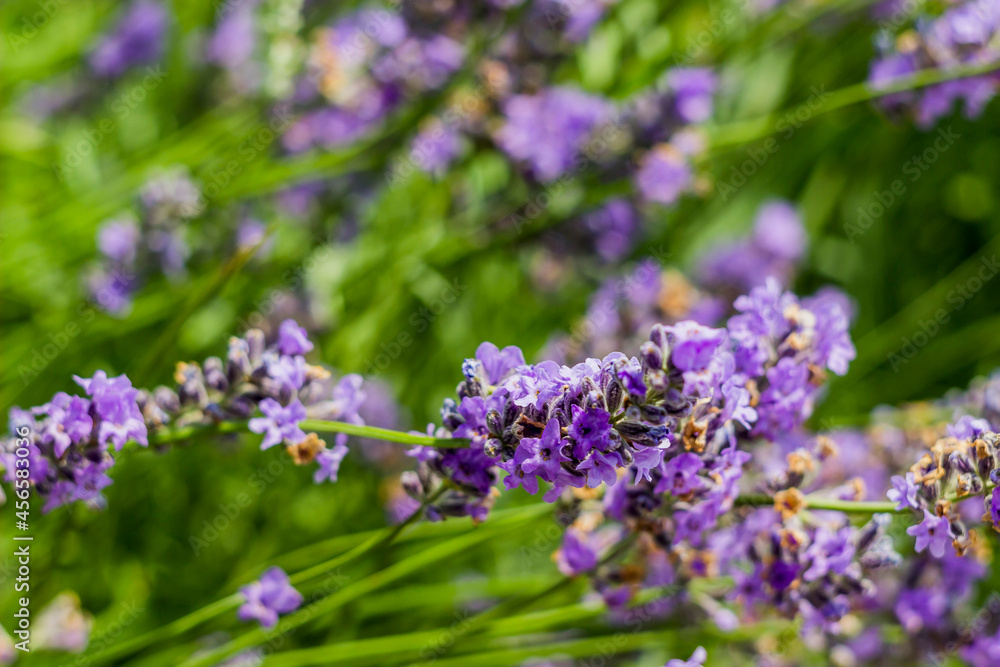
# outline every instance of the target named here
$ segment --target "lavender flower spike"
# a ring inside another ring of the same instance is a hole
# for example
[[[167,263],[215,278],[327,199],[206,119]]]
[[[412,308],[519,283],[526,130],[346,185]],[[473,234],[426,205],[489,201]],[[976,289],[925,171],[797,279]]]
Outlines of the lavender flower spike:
[[[242,620],[258,620],[265,629],[275,627],[279,615],[292,612],[300,606],[304,597],[292,586],[286,573],[280,567],[272,567],[263,574],[260,580],[239,589],[245,601],[238,611],[238,617]]]

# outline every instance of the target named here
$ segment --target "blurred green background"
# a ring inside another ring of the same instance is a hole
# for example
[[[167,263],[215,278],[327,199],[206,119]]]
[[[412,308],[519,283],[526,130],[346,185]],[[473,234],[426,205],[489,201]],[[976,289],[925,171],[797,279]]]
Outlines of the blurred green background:
[[[282,291],[308,302],[319,332],[316,358],[344,372],[362,372],[385,381],[408,414],[404,426],[423,427],[460,380],[460,364],[483,341],[520,345],[531,359],[553,333],[570,329],[601,279],[620,271],[553,250],[544,240],[615,186],[582,177],[558,193],[542,219],[519,231],[504,223],[533,196],[532,188],[495,150],[479,147],[439,181],[415,171],[390,186],[357,191],[351,172],[386,168],[405,150],[414,127],[438,101],[399,115],[373,141],[355,150],[290,158],[263,152],[190,227],[196,238],[223,238],[249,203],[273,231],[271,252],[234,270],[229,257],[201,257],[184,281],[155,280],[142,289],[126,319],[101,314],[86,303],[79,278],[95,255],[95,233],[102,220],[132,207],[136,190],[156,168],[182,164],[204,183],[267,118],[262,104],[212,95],[188,60],[192,42],[212,22],[214,4],[189,0],[170,2],[177,23],[165,63],[167,77],[62,181],[54,169],[137,82],[141,72],[112,83],[89,112],[42,124],[24,112],[24,97],[40,83],[69,79],[119,3],[77,0],[62,5],[22,48],[0,43],[0,407],[39,405],[55,392],[72,390],[71,374],[128,372],[138,387],[170,381],[174,362],[222,353],[227,338]],[[798,204],[809,232],[809,253],[795,287],[802,294],[833,282],[855,300],[858,358],[816,412],[816,424],[858,423],[876,405],[934,397],[996,367],[1000,354],[997,317],[1000,291],[991,281],[957,305],[952,293],[1000,250],[1000,119],[995,102],[974,122],[954,113],[938,125],[958,137],[914,182],[903,168],[931,146],[939,134],[886,118],[867,102],[809,118],[801,127],[777,135],[779,149],[736,192],[719,193],[736,167],[760,152],[761,140],[710,154],[705,197],[688,197],[674,210],[650,209],[645,218],[646,237],[633,257],[658,252],[683,269],[715,242],[746,234],[761,200],[781,196]],[[41,603],[70,588],[103,628],[111,626],[130,605],[140,608],[126,632],[156,627],[236,589],[270,563],[304,566],[303,555],[277,559],[303,546],[385,526],[383,473],[353,450],[336,485],[312,485],[309,470],[293,467],[281,451],[260,452],[251,438],[121,456],[104,512],[74,507],[35,517],[34,599]],[[720,125],[800,105],[819,91],[830,92],[866,79],[875,31],[863,2],[797,3],[759,23],[727,23],[695,62],[718,65],[723,80],[715,118]],[[342,611],[335,622],[293,638],[304,645],[411,630],[448,626],[476,599],[543,588],[557,577],[548,556],[556,545],[551,519],[543,518],[514,534],[478,546]],[[696,40],[720,9],[713,3],[621,0],[560,73],[561,78],[618,99],[651,82]],[[293,184],[318,180],[328,183],[330,205],[306,220],[288,218],[268,196]],[[951,320],[896,371],[889,361],[941,307]],[[34,0],[5,0],[0,8],[3,34],[21,34],[23,18],[38,9]],[[381,552],[344,574],[354,578],[423,547],[416,539]],[[868,209],[900,178],[906,190],[859,235],[859,208]],[[191,541],[243,496],[251,500],[196,554]],[[371,366],[403,333],[413,339],[384,370]],[[11,609],[13,590],[2,586],[0,606]],[[501,508],[526,501],[520,493],[505,496]],[[566,603],[576,600],[578,589],[564,592]]]

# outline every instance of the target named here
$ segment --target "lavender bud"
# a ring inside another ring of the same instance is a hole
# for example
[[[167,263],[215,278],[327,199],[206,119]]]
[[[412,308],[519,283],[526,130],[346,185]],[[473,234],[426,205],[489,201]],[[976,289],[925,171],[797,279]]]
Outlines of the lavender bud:
[[[443,403],[441,410],[441,415],[442,425],[446,428],[453,431],[463,424],[464,420],[458,411],[458,407],[455,401],[450,398],[446,398]]]
[[[494,458],[501,454],[502,442],[495,438],[489,438],[484,445],[484,452],[488,457]]]
[[[486,416],[486,423],[490,433],[497,437],[501,437],[504,431],[503,425],[503,421],[498,410],[493,409],[488,412]]]
[[[663,368],[663,356],[661,348],[651,341],[646,341],[640,347],[640,356],[644,369],[649,370],[658,370]]]
[[[169,388],[161,385],[156,388],[153,393],[153,400],[157,406],[167,413],[176,413],[180,411],[180,400],[176,392]]]
[[[624,390],[618,382],[611,382],[607,388],[605,395],[605,399],[608,412],[615,415],[620,409],[624,398]]]
[[[227,378],[231,384],[235,384],[249,377],[252,371],[252,366],[249,357],[249,346],[246,340],[236,337],[230,338],[225,371]]]
[[[225,373],[222,360],[217,357],[208,357],[204,363],[204,372],[206,384],[211,388],[220,392],[226,392],[229,386],[229,383]]]
[[[258,329],[251,329],[246,332],[245,338],[247,345],[247,349],[248,359],[252,368],[256,369],[261,363],[266,344],[264,333]]]

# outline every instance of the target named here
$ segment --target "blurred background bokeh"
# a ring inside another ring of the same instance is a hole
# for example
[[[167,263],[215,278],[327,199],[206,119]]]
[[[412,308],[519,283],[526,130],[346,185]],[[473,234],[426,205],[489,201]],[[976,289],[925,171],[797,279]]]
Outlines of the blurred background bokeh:
[[[718,78],[710,127],[735,128],[735,138],[698,155],[698,183],[673,206],[638,203],[641,231],[610,261],[595,253],[585,214],[610,196],[629,195],[629,182],[587,169],[553,186],[519,168],[496,143],[471,135],[448,168],[433,174],[410,164],[413,137],[457,94],[476,92],[488,50],[522,14],[460,20],[463,2],[422,3],[467,56],[447,83],[406,91],[399,105],[352,141],[296,148],[284,137],[306,111],[296,72],[314,62],[316,34],[361,6],[354,2],[237,1],[227,13],[223,3],[5,0],[0,7],[0,407],[37,405],[97,369],[128,373],[137,387],[170,382],[175,363],[223,353],[227,337],[294,317],[310,329],[321,362],[374,379],[386,397],[372,423],[422,430],[461,378],[461,364],[483,340],[522,347],[529,360],[580,321],[596,288],[650,256],[691,274],[714,246],[750,235],[759,206],[778,197],[794,204],[809,238],[792,284],[802,294],[832,282],[853,298],[858,357],[845,377],[835,379],[812,421],[825,427],[863,423],[872,407],[936,397],[998,366],[1000,289],[987,279],[979,288],[968,281],[1000,254],[1000,122],[995,101],[973,120],[956,108],[929,129],[868,102],[828,110],[831,93],[866,80],[884,34],[869,2],[782,2],[777,9],[722,2],[631,0],[602,3],[600,16],[583,37],[551,48],[544,65],[546,78],[622,104],[682,64],[712,67]],[[102,512],[75,505],[35,518],[34,598],[40,604],[73,589],[100,629],[139,609],[125,624],[152,629],[236,589],[270,563],[304,566],[296,548],[384,526],[399,492],[385,472],[404,468],[403,446],[380,447],[368,458],[355,446],[336,485],[319,485],[278,451],[258,452],[251,437],[121,456]],[[448,625],[478,601],[512,590],[539,590],[553,579],[551,518],[474,548],[342,611],[335,622],[293,638],[300,645]],[[156,178],[175,203],[187,178],[202,198],[169,218],[183,245],[181,266],[169,267],[167,248],[140,259],[141,282],[117,311],[95,299],[93,285],[108,264],[99,233],[109,220],[139,219],[156,209]],[[126,13],[145,3],[162,9],[163,51],[112,76],[97,73],[95,49]],[[249,54],[210,54],[221,21],[243,11],[256,30]],[[771,135],[749,132],[744,142],[734,122],[787,112],[790,120]],[[425,544],[417,538],[374,555],[344,576],[372,571]],[[12,608],[14,590],[0,588],[0,608]],[[527,501],[520,492],[506,495],[499,509]],[[927,330],[941,308],[948,320]],[[2,576],[9,581],[11,564],[4,554]],[[543,192],[542,213],[528,217]]]

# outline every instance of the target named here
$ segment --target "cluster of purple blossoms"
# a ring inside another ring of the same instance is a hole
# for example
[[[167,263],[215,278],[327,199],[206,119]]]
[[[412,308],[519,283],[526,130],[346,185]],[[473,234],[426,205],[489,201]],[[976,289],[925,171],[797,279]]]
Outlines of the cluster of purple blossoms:
[[[922,522],[908,529],[907,533],[916,539],[915,548],[918,553],[926,551],[940,560],[951,549],[960,555],[976,547],[979,537],[967,527],[957,503],[963,499],[983,495],[983,523],[1000,533],[1000,438],[987,420],[966,415],[947,428],[947,436],[938,440],[910,469],[904,476],[894,476],[887,497],[897,504],[897,510],[911,510],[922,515]]]
[[[470,438],[470,449],[416,447],[413,453],[421,463],[405,483],[410,494],[425,500],[444,483],[449,487],[437,513],[485,515],[499,470],[505,471],[504,486],[536,493],[543,482],[551,486],[544,498],[552,502],[567,488],[616,487],[620,473],[631,467],[635,486],[651,485],[657,494],[670,489],[683,498],[668,529],[670,541],[696,539],[734,504],[747,454],[736,449],[740,434],[767,436],[778,428],[797,426],[810,415],[811,402],[826,369],[842,374],[855,352],[846,329],[850,321],[837,298],[824,294],[800,301],[771,282],[736,301],[737,314],[726,329],[715,329],[687,320],[669,326],[654,324],[650,338],[640,345],[638,358],[612,351],[602,359],[590,358],[572,367],[549,361],[527,365],[519,349],[484,343],[463,366],[465,380],[458,386],[458,401],[447,399],[442,409],[442,426],[429,431],[441,438]]]
[[[938,16],[920,15],[915,22],[915,30],[910,30],[899,36],[882,35],[884,42],[881,55],[872,63],[868,82],[876,88],[886,87],[898,80],[908,78],[921,71],[932,70],[948,71],[963,67],[991,65],[1000,59],[996,44],[1000,31],[1000,5],[994,0],[965,0],[949,6]],[[917,91],[901,92],[882,97],[882,107],[891,112],[912,111],[919,126],[928,127],[951,112],[957,101],[963,101],[966,115],[970,118],[978,117],[1000,87],[1000,74],[990,73],[943,82]]]
[[[182,276],[191,251],[185,239],[185,223],[202,212],[203,204],[200,190],[183,169],[176,169],[151,178],[139,192],[140,220],[128,214],[108,220],[98,229],[97,244],[101,260],[100,265],[92,268],[86,277],[90,295],[95,304],[107,313],[124,315],[130,308],[133,294],[154,271],[171,278]]]
[[[465,55],[463,46],[442,32],[409,22],[405,15],[383,9],[366,9],[357,12],[317,32],[310,49],[307,72],[297,85],[294,100],[304,111],[284,135],[283,142],[288,151],[299,152],[314,146],[333,148],[352,142],[369,133],[409,96],[419,95],[441,88],[463,63]]]
[[[112,31],[103,38],[90,55],[90,66],[97,75],[111,78],[120,76],[129,69],[137,66],[151,64],[160,60],[163,56],[169,17],[166,10],[158,0],[136,0],[124,13]]]
[[[736,373],[745,378],[759,378],[752,387],[759,417],[752,434],[771,438],[792,430],[811,415],[815,399],[828,371],[841,375],[845,374],[856,353],[849,334],[851,307],[845,295],[834,288],[825,288],[813,296],[800,300],[792,292],[784,291],[776,279],[768,279],[765,284],[736,299],[734,306],[738,313],[729,320],[728,331],[735,344]]]
[[[261,579],[239,589],[245,603],[238,609],[238,617],[243,621],[257,620],[263,628],[273,628],[277,623],[279,615],[287,614],[297,609],[303,603],[303,596],[292,586],[286,573],[280,567],[272,567],[263,573]]]
[[[151,436],[175,428],[249,420],[249,430],[263,435],[262,450],[282,443],[297,465],[316,461],[315,482],[336,481],[341,461],[348,452],[346,434],[337,433],[331,447],[315,433],[308,433],[300,427],[306,418],[364,424],[359,412],[366,396],[360,375],[346,375],[335,382],[327,369],[307,363],[304,356],[314,348],[303,329],[290,319],[281,324],[275,341],[267,346],[263,332],[253,329],[230,340],[226,360],[211,356],[203,364],[179,362],[175,374],[176,388],[161,386],[152,391],[135,389],[125,374],[111,379],[101,370],[89,379],[74,376],[88,398],[59,393],[47,404],[27,410],[12,408],[10,418],[11,438],[0,445],[0,457],[8,482],[16,481],[16,450],[27,441],[30,461],[30,482],[45,501],[44,512],[75,501],[98,505],[103,501],[101,490],[112,482],[106,471],[115,463],[108,444],[119,450],[129,441],[148,446]],[[262,416],[252,417],[258,409]]]
[[[532,175],[542,182],[552,181],[576,166],[587,141],[597,127],[610,121],[612,111],[611,106],[606,100],[572,88],[552,87],[531,95],[514,95],[503,101],[504,124],[497,134],[497,144],[513,159],[527,164]]]
[[[147,428],[137,401],[139,393],[124,374],[110,379],[104,371],[97,371],[90,379],[73,376],[76,383],[82,387],[87,397],[58,393],[46,404],[27,410],[14,407],[9,414],[9,427],[12,437],[0,446],[0,462],[6,470],[5,481],[12,484],[26,478],[45,501],[43,511],[47,512],[64,504],[79,501],[98,506],[103,502],[101,490],[112,482],[107,472],[114,462],[109,443],[118,451],[130,440],[147,446]],[[18,476],[19,464],[16,452],[24,447],[28,449],[27,477]]]

